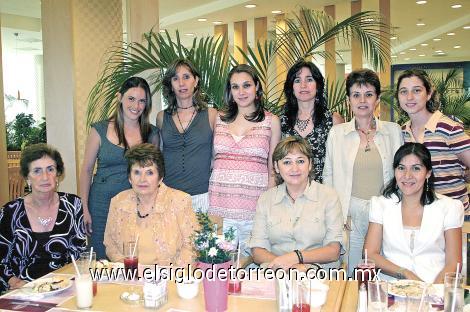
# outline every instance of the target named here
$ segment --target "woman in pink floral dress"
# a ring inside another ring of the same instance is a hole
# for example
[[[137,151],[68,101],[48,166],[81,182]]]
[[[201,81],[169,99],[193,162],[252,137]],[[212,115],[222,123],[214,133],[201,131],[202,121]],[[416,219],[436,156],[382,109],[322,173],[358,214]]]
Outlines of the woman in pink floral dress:
[[[223,220],[224,233],[229,227],[234,227],[236,236],[246,254],[248,249],[244,244],[248,239],[251,232],[258,197],[270,186],[274,186],[274,177],[272,173],[272,153],[281,136],[279,118],[264,109],[262,99],[262,87],[254,69],[247,65],[243,64],[237,66],[230,71],[225,88],[224,97],[226,108],[217,118],[214,134],[214,148],[213,169],[209,184],[209,214],[218,221]]]

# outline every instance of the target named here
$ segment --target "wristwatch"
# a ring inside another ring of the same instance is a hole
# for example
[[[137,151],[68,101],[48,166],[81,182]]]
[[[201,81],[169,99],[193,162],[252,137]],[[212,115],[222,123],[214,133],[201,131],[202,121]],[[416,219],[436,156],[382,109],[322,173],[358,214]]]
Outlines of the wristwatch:
[[[407,269],[402,267],[398,270],[397,270],[396,274],[396,278],[399,279],[404,279],[406,278],[404,274],[404,273],[406,270]]]

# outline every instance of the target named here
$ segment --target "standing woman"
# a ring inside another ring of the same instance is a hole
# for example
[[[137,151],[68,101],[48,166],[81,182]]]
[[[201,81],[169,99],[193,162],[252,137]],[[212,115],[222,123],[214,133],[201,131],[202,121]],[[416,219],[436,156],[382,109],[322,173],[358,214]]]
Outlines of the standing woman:
[[[350,275],[361,259],[364,241],[368,227],[370,198],[380,194],[383,187],[393,176],[392,160],[396,151],[402,144],[402,137],[400,128],[398,124],[379,120],[373,114],[379,102],[379,96],[381,91],[379,78],[376,73],[368,69],[362,69],[351,72],[348,76],[346,82],[346,89],[348,98],[354,117],[350,122],[333,126],[328,137],[325,164],[323,173],[324,183],[333,186],[339,196],[343,212],[343,218],[345,229],[349,230],[349,242],[345,241],[345,246],[349,245],[348,251],[348,271]]]
[[[230,227],[234,228],[239,242],[246,243],[251,232],[258,198],[268,187],[275,185],[272,164],[272,154],[281,136],[279,118],[264,109],[262,99],[262,88],[258,76],[253,68],[244,63],[233,68],[229,73],[224,94],[227,110],[218,116],[214,133],[214,162],[209,187],[209,214],[223,219],[224,232]],[[249,253],[245,243],[245,254]]]
[[[200,76],[193,64],[184,59],[177,59],[166,71],[162,82],[163,88],[162,92],[168,106],[164,111],[160,111],[157,116],[157,125],[160,129],[163,145],[165,169],[166,175],[163,182],[168,186],[180,190],[191,195],[193,210],[206,212],[208,207],[208,190],[212,153],[213,129],[217,112],[214,108],[208,108],[206,103],[201,99],[200,88]]]
[[[325,81],[319,69],[311,62],[301,60],[296,63],[289,69],[284,86],[284,91],[286,102],[284,105],[284,112],[281,116],[281,128],[283,136],[298,136],[307,140],[313,152],[313,168],[314,180],[321,183],[326,150],[325,146],[328,134],[332,126],[344,122],[344,119],[337,113],[332,113],[328,110],[325,95]]]
[[[405,142],[416,142],[424,144],[431,153],[436,192],[462,201],[464,208],[468,207],[469,202],[464,174],[465,167],[470,168],[470,138],[465,134],[463,126],[444,115],[439,111],[438,97],[426,72],[418,69],[412,69],[402,73],[398,79],[396,96],[402,109],[408,114],[410,120],[403,125],[402,129]]]
[[[83,203],[84,217],[87,233],[91,235],[91,244],[94,248],[98,258],[106,258],[105,249],[103,244],[104,232],[111,198],[121,192],[131,187],[127,175],[127,162],[124,156],[126,150],[135,145],[145,142],[152,143],[159,147],[159,138],[158,129],[149,123],[149,114],[151,110],[152,100],[149,86],[145,79],[138,77],[131,77],[124,82],[117,94],[118,106],[111,118],[93,124],[88,137],[80,177],[80,191]],[[97,160],[97,169],[92,183],[92,173]]]

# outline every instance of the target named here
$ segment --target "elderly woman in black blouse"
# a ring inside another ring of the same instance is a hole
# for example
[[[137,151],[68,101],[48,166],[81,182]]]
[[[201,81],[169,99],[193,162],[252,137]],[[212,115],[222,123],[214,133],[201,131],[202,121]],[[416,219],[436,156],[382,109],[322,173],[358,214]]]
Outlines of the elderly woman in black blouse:
[[[84,251],[86,242],[84,228],[82,204],[80,198],[75,195],[56,191],[60,178],[64,171],[63,161],[58,151],[45,144],[38,144],[27,147],[23,152],[20,162],[22,176],[26,179],[30,193],[23,198],[18,198],[4,205],[0,212],[0,292],[21,287],[26,283],[61,267],[71,261],[71,254],[78,259],[80,252]]]

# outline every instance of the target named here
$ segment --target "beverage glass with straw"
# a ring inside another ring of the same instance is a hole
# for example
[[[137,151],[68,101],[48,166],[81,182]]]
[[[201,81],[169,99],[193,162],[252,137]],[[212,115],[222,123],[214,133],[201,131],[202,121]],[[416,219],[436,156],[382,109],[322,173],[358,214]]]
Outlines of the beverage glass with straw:
[[[376,278],[375,281],[367,281],[368,287],[368,311],[372,312],[373,311],[383,312],[387,311],[388,307],[388,285],[386,281],[380,281]]]
[[[138,247],[137,249],[139,236],[138,235],[135,241],[124,242],[124,265],[126,278],[134,280],[138,277]]]
[[[81,274],[87,274],[91,275],[91,270],[95,270],[96,268],[96,254],[93,250],[92,246],[89,251],[84,252],[80,253],[80,259],[79,264],[78,266]],[[97,290],[97,283],[98,281],[93,279],[93,277],[92,276],[93,286],[93,296],[96,296]]]
[[[455,273],[446,273],[444,280],[444,312],[457,312],[463,310],[464,300],[463,277],[460,271],[460,265],[458,262],[457,268]]]
[[[360,288],[360,284],[364,283],[367,289],[368,285],[368,281],[373,281],[375,278],[375,262],[371,259],[368,258],[367,249],[365,249],[364,252],[364,259],[363,259],[358,263],[357,267],[354,272],[355,276],[353,276],[358,282],[358,288]]]
[[[78,309],[88,309],[92,307],[93,301],[93,286],[91,276],[88,274],[81,274],[77,264],[73,255],[71,255],[72,262],[75,269],[76,275],[75,282],[75,286],[76,304]]]
[[[240,260],[241,244],[239,240],[237,250],[231,254],[232,260],[232,265],[235,269],[234,274],[234,276],[230,276],[228,288],[228,292],[231,294],[237,294],[241,292],[241,282],[237,277],[237,272],[239,268],[240,270]]]

